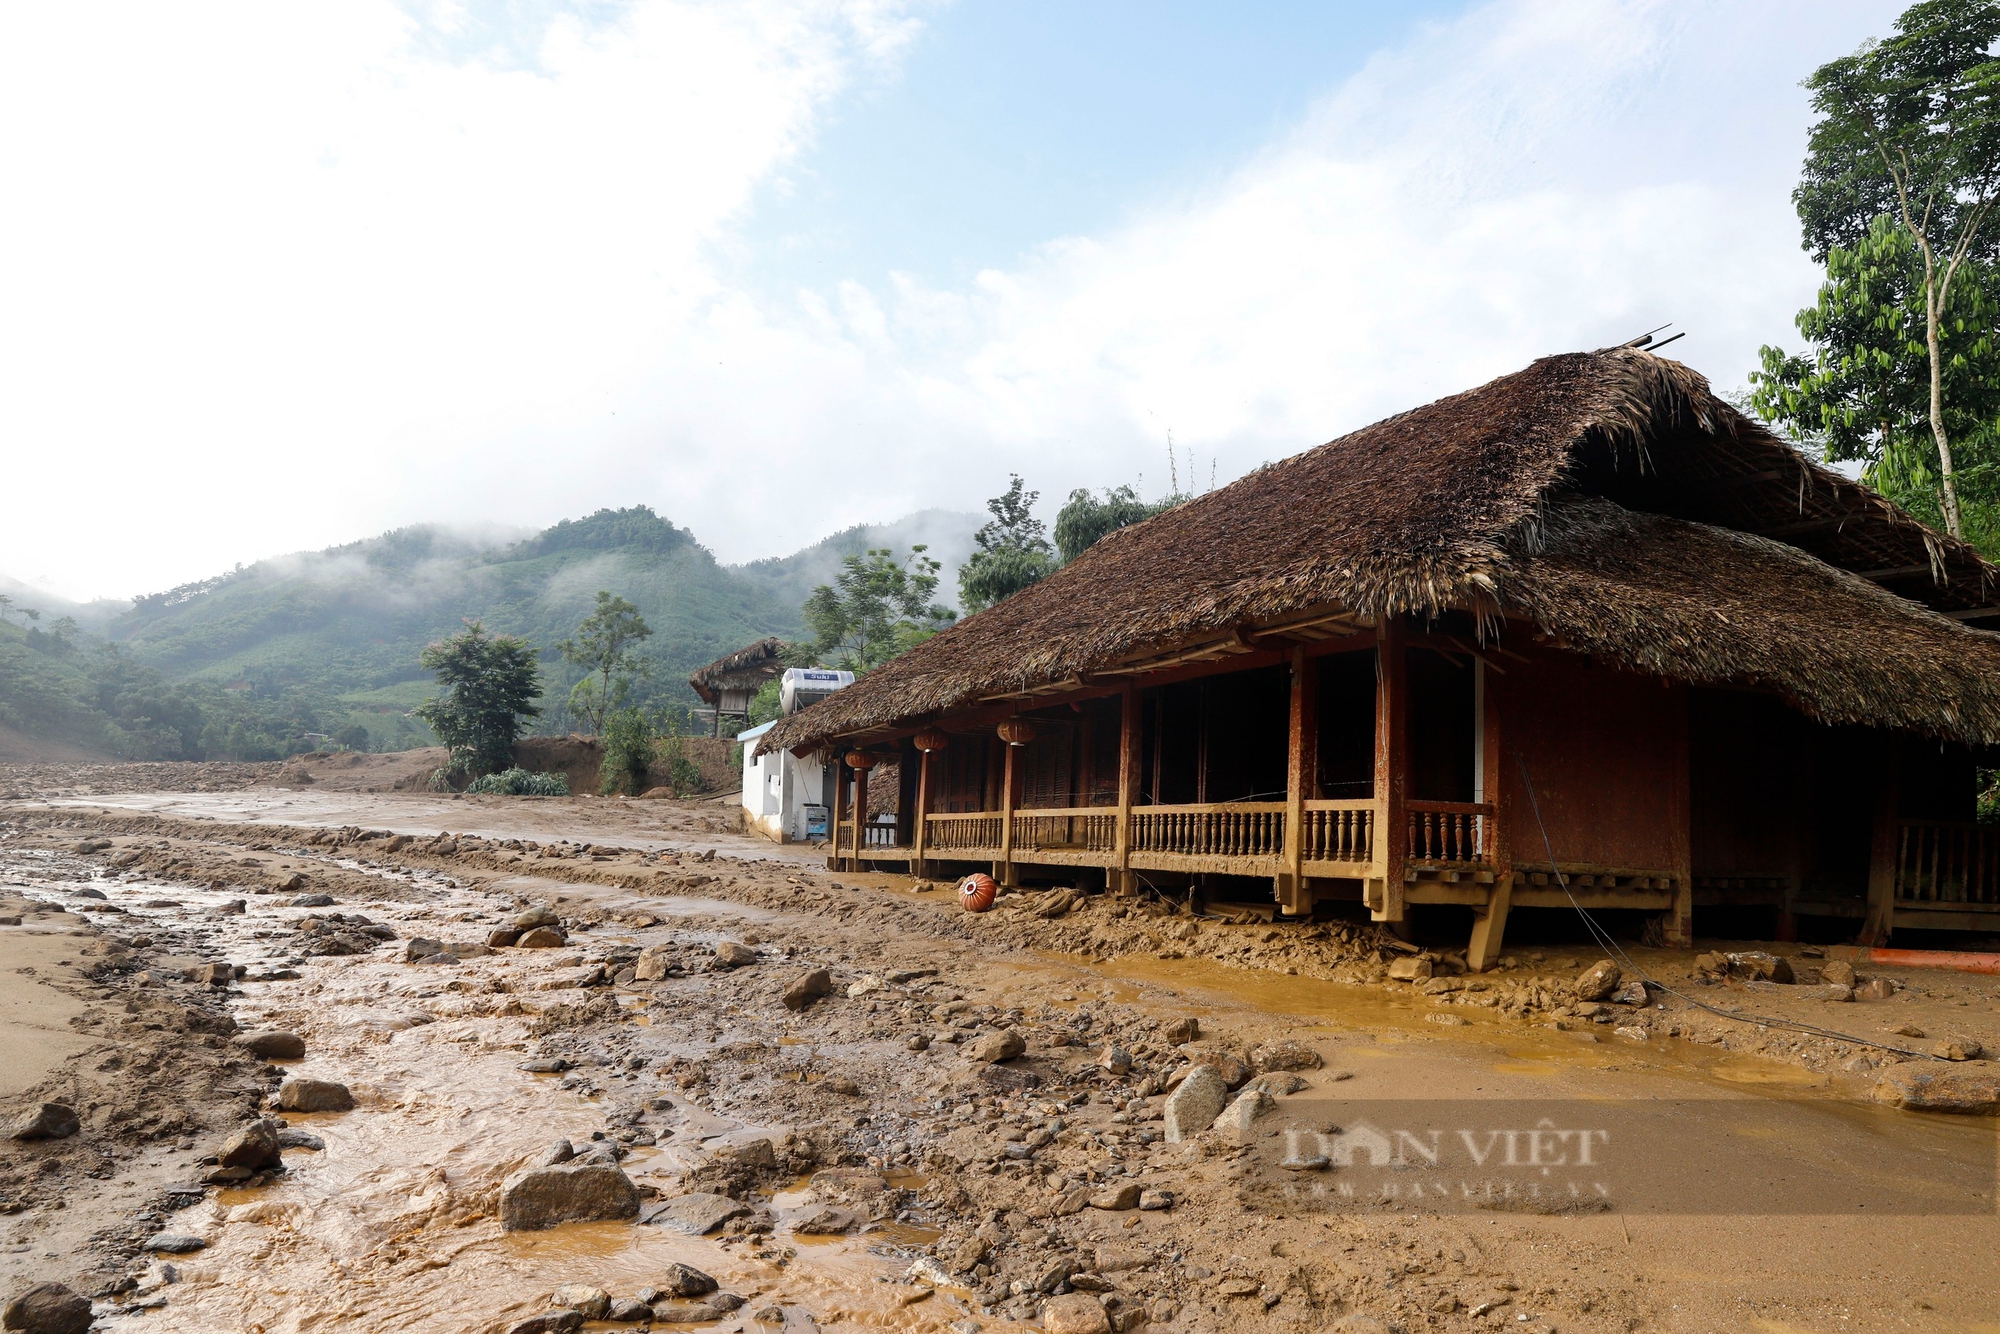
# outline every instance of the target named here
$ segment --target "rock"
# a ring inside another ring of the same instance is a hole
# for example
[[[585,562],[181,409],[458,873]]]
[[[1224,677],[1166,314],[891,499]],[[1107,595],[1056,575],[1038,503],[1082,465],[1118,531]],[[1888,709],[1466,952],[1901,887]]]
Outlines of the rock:
[[[59,1282],[42,1282],[31,1286],[8,1302],[0,1315],[0,1329],[31,1334],[86,1334],[92,1323],[91,1302]]]
[[[1105,1048],[1097,1063],[1100,1068],[1115,1076],[1122,1076],[1130,1072],[1134,1061],[1131,1054],[1123,1048],[1113,1044]]]
[[[922,1034],[915,1034],[906,1039],[905,1046],[907,1050],[918,1053],[928,1050],[931,1044],[930,1039]]]
[[[1853,990],[1854,999],[1858,1001],[1875,1001],[1886,1000],[1895,995],[1899,988],[1893,980],[1883,977],[1871,977],[1856,984]]]
[[[704,1235],[731,1219],[747,1215],[750,1211],[747,1206],[729,1197],[711,1194],[698,1193],[676,1197],[650,1207],[641,1219],[642,1223],[660,1226],[691,1236]]]
[[[1286,1096],[1309,1087],[1309,1083],[1297,1075],[1289,1072],[1261,1075],[1245,1085],[1246,1089],[1259,1089],[1275,1097]]]
[[[517,1068],[525,1072],[541,1074],[561,1073],[572,1068],[572,1063],[564,1058],[539,1058],[520,1063]]]
[[[1821,981],[1825,984],[1839,985],[1852,988],[1857,980],[1855,970],[1850,963],[1843,961],[1831,961],[1824,964],[1821,970]]]
[[[857,1080],[843,1076],[837,1076],[827,1081],[826,1086],[832,1093],[844,1096],[859,1096],[861,1089]]]
[[[545,926],[559,926],[560,916],[546,905],[538,905],[518,913],[513,920],[514,927],[522,931],[526,931]]]
[[[1747,980],[1767,981],[1780,984],[1792,984],[1796,979],[1789,959],[1762,951],[1732,952],[1726,955],[1729,975]]]
[[[1153,1257],[1149,1252],[1132,1248],[1109,1245],[1098,1245],[1094,1251],[1094,1267],[1098,1273],[1115,1273],[1143,1267],[1152,1262]]]
[[[1610,997],[1612,1003],[1636,1007],[1643,1007],[1649,1003],[1645,982],[1635,979],[1622,984]]]
[[[1110,1211],[1123,1211],[1137,1208],[1141,1190],[1137,1182],[1124,1182],[1090,1198],[1089,1207]]]
[[[633,1323],[650,1321],[654,1314],[651,1304],[637,1297],[613,1298],[603,1319],[620,1323]]]
[[[760,960],[756,950],[740,943],[731,941],[723,941],[716,945],[714,951],[715,966],[722,969],[730,969],[755,964]]]
[[[489,930],[485,942],[489,948],[503,948],[515,946],[522,933],[518,928],[502,927]]]
[[[584,1322],[583,1314],[577,1310],[565,1309],[527,1318],[507,1326],[506,1334],[575,1334],[582,1329]]]
[[[1019,1034],[1010,1029],[987,1033],[978,1038],[965,1049],[966,1056],[976,1062],[991,1064],[1012,1060],[1025,1052],[1025,1043]]]
[[[831,1206],[819,1206],[811,1209],[804,1215],[792,1223],[791,1230],[799,1235],[838,1235],[851,1229],[858,1220],[851,1212]]]
[[[703,1302],[664,1302],[655,1304],[652,1308],[652,1320],[662,1324],[686,1324],[705,1323],[721,1319],[727,1312],[711,1303]]]
[[[407,939],[403,956],[406,962],[416,962],[443,953],[443,943],[436,939],[418,936]]]
[[[1200,1035],[1200,1026],[1198,1018],[1194,1016],[1185,1016],[1165,1024],[1160,1035],[1162,1040],[1171,1045],[1180,1045],[1197,1040]]]
[[[279,1110],[300,1112],[351,1111],[355,1104],[352,1094],[346,1085],[331,1081],[300,1079],[286,1079],[279,1089]]]
[[[280,1148],[293,1148],[323,1151],[326,1145],[320,1137],[302,1129],[288,1127],[279,1131],[277,1138]]]
[[[107,901],[107,896],[101,891],[88,887],[83,887],[72,892],[75,897],[85,898],[100,901]]]
[[[1391,1334],[1390,1327],[1381,1321],[1367,1315],[1356,1313],[1343,1317],[1327,1327],[1326,1334]]]
[[[297,908],[309,908],[333,906],[335,902],[332,896],[324,893],[308,893],[299,895],[288,901],[287,906]]]
[[[294,1033],[278,1030],[259,1030],[238,1037],[235,1041],[252,1053],[267,1060],[294,1060],[303,1058],[305,1054],[305,1044],[303,1038]]]
[[[503,1228],[510,1231],[540,1230],[565,1222],[633,1219],[640,1213],[640,1199],[636,1188],[620,1167],[610,1163],[572,1163],[561,1165],[523,1169],[506,1178],[501,1187],[500,1211]]]
[[[814,969],[800,976],[788,986],[782,997],[783,1004],[790,1010],[801,1011],[816,1001],[831,994],[833,990],[833,980],[830,972],[825,969]]]
[[[1419,956],[1401,956],[1391,962],[1386,973],[1390,980],[1415,982],[1430,979],[1434,974],[1434,965],[1430,959]]]
[[[559,928],[548,926],[538,926],[523,933],[516,942],[517,946],[523,948],[555,948],[567,944],[567,938]]]
[[[62,1103],[44,1102],[27,1109],[16,1118],[9,1133],[10,1138],[16,1140],[32,1140],[68,1138],[78,1133],[80,1121],[76,1111]]]
[[[1166,1101],[1164,1111],[1165,1140],[1170,1143],[1183,1142],[1207,1129],[1220,1113],[1228,1090],[1222,1075],[1213,1065],[1201,1064],[1193,1067]]]
[[[576,1157],[575,1149],[568,1139],[558,1139],[544,1154],[538,1165],[545,1167],[556,1166],[570,1161]]]
[[[208,1243],[202,1238],[187,1234],[159,1233],[143,1242],[142,1249],[150,1252],[166,1254],[186,1254],[204,1249]]]
[[[1260,1089],[1250,1089],[1236,1097],[1220,1114],[1213,1123],[1215,1130],[1238,1144],[1249,1142],[1255,1135],[1254,1121],[1274,1104],[1269,1095]]]
[[[1904,1024],[1891,1031],[1897,1036],[1921,1039],[1927,1037],[1927,1033],[1921,1028],[1913,1024]]]
[[[634,965],[633,980],[637,982],[664,981],[670,974],[671,960],[669,955],[655,948],[649,947],[641,952]]]
[[[1942,1059],[1955,1062],[1977,1060],[1982,1055],[1983,1049],[1979,1042],[1968,1037],[1959,1037],[1940,1040],[1934,1045],[1933,1054]]]
[[[664,1295],[681,1298],[699,1298],[716,1291],[719,1285],[713,1277],[689,1265],[676,1262],[667,1264],[660,1281],[659,1289]]]
[[[846,993],[849,999],[859,999],[885,990],[886,986],[882,978],[872,974],[863,976],[848,986]]]
[[[235,966],[228,963],[212,963],[198,967],[195,971],[194,981],[214,987],[228,987],[236,978]]]
[[[1082,1292],[1050,1298],[1042,1307],[1041,1318],[1046,1334],[1111,1334],[1109,1319],[1101,1302],[1094,1296]]]
[[[1612,996],[1617,989],[1622,977],[1620,967],[1609,960],[1602,960],[1592,965],[1579,975],[1574,984],[1575,993],[1580,1000],[1591,1002],[1601,1002]]]
[[[1293,1071],[1320,1068],[1324,1062],[1318,1052],[1298,1042],[1287,1040],[1274,1043],[1261,1044],[1250,1051],[1250,1063],[1256,1072]]]
[[[281,1165],[279,1128],[274,1120],[259,1119],[240,1129],[227,1140],[217,1154],[217,1166],[224,1168],[245,1168],[253,1172]]]
[[[1938,1065],[1912,1062],[1894,1066],[1885,1071],[1873,1089],[1873,1098],[1904,1109],[1975,1115],[2000,1115],[2000,1071],[1990,1065]]]
[[[610,1296],[604,1290],[584,1285],[566,1285],[555,1292],[551,1298],[551,1305],[557,1308],[572,1309],[581,1313],[586,1321],[603,1319],[610,1306]]]

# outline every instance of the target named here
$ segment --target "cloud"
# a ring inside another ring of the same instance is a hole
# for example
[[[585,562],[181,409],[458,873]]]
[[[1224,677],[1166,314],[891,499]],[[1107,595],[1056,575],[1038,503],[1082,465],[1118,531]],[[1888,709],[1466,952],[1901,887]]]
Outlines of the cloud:
[[[1808,119],[1799,78],[1892,22],[1893,6],[1844,0],[1747,6],[1700,0],[1496,0],[1382,53],[1232,174],[1133,204],[1128,224],[1096,236],[1059,236],[955,289],[859,272],[781,302],[758,296],[738,224],[810,149],[814,125],[863,79],[893,76],[922,14],[885,4],[641,2],[592,24],[561,11],[493,32],[452,6],[417,12],[357,0],[323,10],[137,8],[113,22],[93,8],[19,7],[0,20],[0,112],[17,131],[0,140],[0,178],[17,204],[1,215],[0,431],[19,444],[8,478],[33,504],[0,538],[0,568],[82,591],[143,591],[254,558],[422,520],[544,523],[606,505],[650,502],[730,561],[791,551],[835,529],[932,505],[971,510],[1017,469],[1053,499],[1073,485],[1164,484],[1166,431],[1224,477],[1559,350],[1602,345],[1672,319],[1691,334],[1673,350],[1726,385],[1740,383],[1761,342],[1783,340],[1814,286],[1789,203]]]

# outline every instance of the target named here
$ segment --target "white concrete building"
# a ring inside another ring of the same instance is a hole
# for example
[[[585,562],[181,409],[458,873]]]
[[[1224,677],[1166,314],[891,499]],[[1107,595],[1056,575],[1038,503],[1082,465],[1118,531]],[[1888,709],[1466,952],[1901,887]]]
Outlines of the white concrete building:
[[[777,842],[825,842],[829,812],[826,803],[828,791],[825,768],[817,754],[801,760],[783,750],[759,757],[754,755],[758,739],[775,724],[768,723],[738,734],[737,739],[743,746],[743,780],[741,797],[746,831],[756,832]]]

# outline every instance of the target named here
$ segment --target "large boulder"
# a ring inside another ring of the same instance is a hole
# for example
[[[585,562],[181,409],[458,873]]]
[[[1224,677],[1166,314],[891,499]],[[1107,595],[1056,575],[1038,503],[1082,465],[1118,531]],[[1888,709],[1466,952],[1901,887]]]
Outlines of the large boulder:
[[[285,1080],[279,1091],[279,1106],[281,1110],[301,1112],[348,1111],[355,1107],[354,1099],[348,1087],[338,1082],[299,1078]]]
[[[524,1169],[508,1177],[501,1186],[501,1221],[506,1230],[540,1230],[566,1222],[634,1219],[639,1215],[640,1199],[636,1187],[618,1165],[605,1163],[570,1164]]]
[[[17,1140],[58,1139],[75,1135],[80,1127],[80,1120],[75,1110],[61,1103],[45,1102],[29,1108],[16,1117],[10,1130],[10,1138]]]
[[[0,1314],[0,1329],[28,1334],[86,1334],[92,1323],[91,1302],[62,1284],[54,1282],[43,1282],[31,1286],[8,1302]]]
[[[966,1048],[966,1054],[972,1061],[991,1064],[1011,1060],[1025,1053],[1026,1044],[1019,1034],[1009,1029],[984,1034]]]
[[[555,948],[567,944],[567,938],[559,927],[549,926],[538,926],[527,931],[518,938],[516,945],[521,948]]]
[[[1210,1127],[1223,1109],[1228,1087],[1221,1073],[1212,1065],[1202,1064],[1193,1067],[1168,1098],[1164,1108],[1164,1133],[1168,1143],[1184,1142]]]
[[[1602,960],[1583,971],[1576,980],[1574,987],[1578,999],[1587,1002],[1600,1002],[1606,1000],[1617,990],[1622,977],[1622,972],[1618,965],[1609,960]]]
[[[217,1154],[217,1166],[224,1168],[245,1168],[255,1171],[281,1166],[280,1128],[274,1120],[259,1119],[240,1129],[227,1140]]]
[[[799,1011],[833,992],[833,979],[828,969],[814,969],[802,975],[793,982],[782,995],[783,1004],[789,1009]]]
[[[1873,1089],[1874,1099],[1905,1109],[1976,1115],[2000,1115],[2000,1067],[1990,1063],[1947,1064],[1908,1062],[1887,1069]]]
[[[269,1060],[294,1060],[303,1058],[306,1049],[303,1038],[292,1032],[277,1030],[259,1030],[239,1036],[237,1042],[256,1056]]]
[[[755,949],[742,943],[731,941],[721,941],[714,947],[714,965],[720,969],[729,969],[756,964],[760,957]]]

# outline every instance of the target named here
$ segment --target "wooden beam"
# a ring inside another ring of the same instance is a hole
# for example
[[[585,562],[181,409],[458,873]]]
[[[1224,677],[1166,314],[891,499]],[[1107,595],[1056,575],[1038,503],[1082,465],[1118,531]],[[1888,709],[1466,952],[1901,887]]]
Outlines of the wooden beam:
[[[1934,567],[1926,563],[1919,565],[1910,565],[1858,572],[1858,577],[1877,582],[1921,576],[1929,576],[1935,573]]]
[[[854,769],[854,784],[852,839],[853,862],[849,869],[859,872],[862,868],[861,854],[864,842],[868,800],[868,770]]]
[[[912,840],[912,872],[919,877],[926,876],[925,863],[928,824],[931,751],[921,749],[918,753],[918,776],[915,807],[915,822]]]
[[[1287,805],[1285,821],[1285,874],[1279,879],[1278,898],[1285,911],[1294,915],[1311,913],[1314,901],[1302,873],[1305,801],[1316,796],[1317,727],[1316,721],[1318,662],[1299,648],[1292,652],[1287,764]]]
[[[1384,617],[1377,634],[1377,706],[1374,792],[1383,823],[1375,832],[1375,863],[1369,872],[1369,905],[1373,920],[1397,923],[1404,919],[1405,865],[1407,858],[1407,688],[1405,636],[1400,617]]]
[[[1479,799],[1492,804],[1494,813],[1488,833],[1487,853],[1495,871],[1494,881],[1484,906],[1476,909],[1467,956],[1468,970],[1478,972],[1492,968],[1503,951],[1505,928],[1512,904],[1514,878],[1511,859],[1511,822],[1500,698],[1501,685],[1482,660],[1475,683],[1478,709],[1480,784]]]
[[[1136,685],[1128,683],[1122,688],[1118,800],[1115,834],[1114,891],[1121,895],[1136,895],[1136,886],[1130,869],[1130,827],[1142,747],[1142,720],[1140,696]]]
[[[1684,685],[1672,686],[1674,718],[1669,767],[1669,800],[1664,804],[1674,882],[1672,906],[1668,911],[1664,943],[1670,948],[1691,949],[1693,945],[1692,914],[1693,904],[1690,739],[1690,693]]]
[[[1980,607],[1940,612],[1945,618],[1959,621],[1993,618],[2000,618],[2000,605]]]
[[[1000,864],[1003,872],[998,878],[1004,884],[1013,885],[1013,828],[1012,819],[1018,798],[1017,752],[1020,748],[1003,742],[1004,751],[1002,789]]]
[[[844,804],[846,770],[841,756],[837,751],[832,753],[833,787],[831,816],[829,826],[829,847],[828,870],[839,871],[845,869],[841,864],[841,845]]]
[[[1813,519],[1754,531],[1756,536],[1779,537],[1797,535],[1841,527],[1850,520],[1858,520],[1866,517],[1864,512],[1847,512],[1838,516]]]
[[[1900,746],[1894,734],[1884,739],[1889,751],[1886,763],[1880,766],[1881,780],[1877,790],[1874,808],[1867,894],[1867,913],[1859,938],[1861,944],[1869,946],[1883,945],[1889,941],[1895,926],[1895,886],[1900,834]]]

